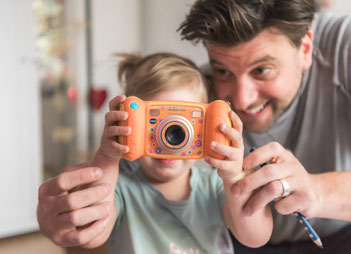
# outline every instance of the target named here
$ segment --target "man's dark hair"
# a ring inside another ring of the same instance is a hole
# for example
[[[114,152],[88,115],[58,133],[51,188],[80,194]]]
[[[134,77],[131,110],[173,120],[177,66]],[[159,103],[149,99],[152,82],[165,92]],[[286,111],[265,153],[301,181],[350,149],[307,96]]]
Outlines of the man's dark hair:
[[[235,46],[240,43],[249,41],[266,28],[274,28],[287,37],[297,48],[301,43],[301,39],[305,36],[309,29],[313,19],[315,11],[315,4],[313,0],[198,0],[191,9],[185,20],[178,29],[181,33],[182,39],[194,41],[207,41],[221,46],[228,47]]]

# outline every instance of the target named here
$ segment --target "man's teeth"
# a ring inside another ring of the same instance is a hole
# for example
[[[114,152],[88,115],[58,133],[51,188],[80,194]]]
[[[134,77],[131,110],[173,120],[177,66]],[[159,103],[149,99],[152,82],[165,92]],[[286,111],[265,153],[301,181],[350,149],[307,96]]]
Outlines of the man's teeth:
[[[262,110],[266,105],[268,103],[263,103],[265,104],[262,104],[254,108],[245,110],[243,111],[250,114],[255,114]]]

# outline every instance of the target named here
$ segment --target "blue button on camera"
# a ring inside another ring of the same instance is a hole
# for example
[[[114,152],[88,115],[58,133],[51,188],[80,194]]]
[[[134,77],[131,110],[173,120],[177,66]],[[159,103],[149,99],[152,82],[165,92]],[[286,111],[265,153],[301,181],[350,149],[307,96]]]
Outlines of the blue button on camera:
[[[139,106],[138,103],[134,102],[131,102],[130,104],[130,108],[136,110],[140,107]]]

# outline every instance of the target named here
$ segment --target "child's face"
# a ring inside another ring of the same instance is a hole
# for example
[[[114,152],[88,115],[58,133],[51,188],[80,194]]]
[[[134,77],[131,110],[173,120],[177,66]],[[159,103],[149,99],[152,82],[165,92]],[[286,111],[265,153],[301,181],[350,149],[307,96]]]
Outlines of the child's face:
[[[142,173],[148,178],[148,180],[153,183],[164,183],[172,181],[187,174],[189,174],[189,170],[196,160],[192,159],[187,160],[183,160],[159,159],[143,156],[138,160],[141,166]],[[195,89],[189,85],[189,87],[183,87],[178,89],[162,92],[157,94],[151,98],[148,98],[148,100],[177,100],[198,102],[202,102],[202,95]]]

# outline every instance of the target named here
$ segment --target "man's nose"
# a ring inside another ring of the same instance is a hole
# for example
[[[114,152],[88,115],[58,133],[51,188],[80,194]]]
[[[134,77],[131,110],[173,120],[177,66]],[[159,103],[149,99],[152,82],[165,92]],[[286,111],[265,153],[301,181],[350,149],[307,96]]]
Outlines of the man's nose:
[[[235,109],[238,110],[245,110],[249,108],[249,106],[255,103],[258,97],[259,92],[256,86],[256,84],[249,79],[241,79],[236,81],[235,85],[233,86],[232,93],[231,98],[232,96],[232,103]]]

